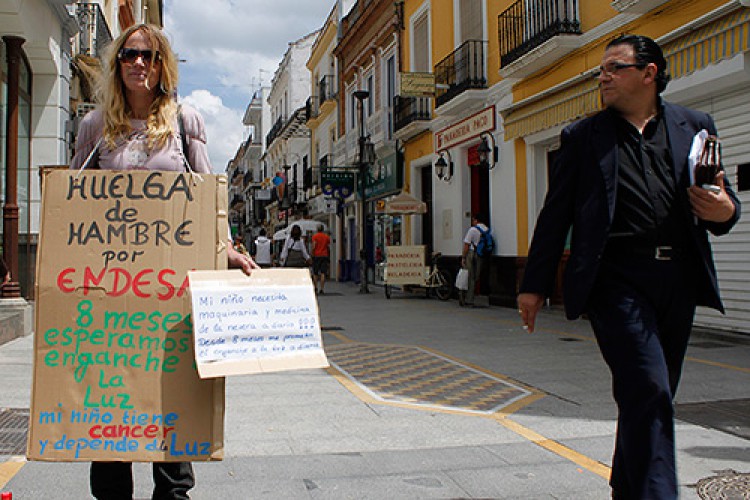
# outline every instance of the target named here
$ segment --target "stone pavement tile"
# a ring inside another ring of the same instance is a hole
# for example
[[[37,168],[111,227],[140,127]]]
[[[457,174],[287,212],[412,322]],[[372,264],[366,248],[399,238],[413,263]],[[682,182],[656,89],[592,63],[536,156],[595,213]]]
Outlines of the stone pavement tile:
[[[372,452],[365,454],[364,458],[371,468],[379,474],[414,474],[422,472],[439,471],[448,471],[456,468],[465,469],[488,467],[501,467],[507,463],[502,457],[494,453],[486,446],[461,446],[449,448],[437,448],[413,450]]]
[[[90,498],[89,489],[89,463],[27,462],[3,490],[13,492],[13,498],[21,500],[32,499],[42,499],[53,498],[63,500],[79,500],[85,498]],[[54,484],[54,496],[51,495],[50,484]]]
[[[207,478],[220,480],[224,477],[230,477],[234,480],[251,479],[266,479],[277,480],[290,479],[301,480],[314,477],[339,477],[368,475],[373,473],[372,467],[363,453],[354,452],[350,453],[341,453],[253,457],[233,457],[220,462],[194,464],[196,468],[196,474]]]
[[[714,475],[718,470],[731,469],[745,473],[750,472],[750,441],[719,431],[698,426],[677,420],[676,431],[676,445],[678,456],[678,477],[680,484],[685,485],[695,484],[698,480]]]
[[[578,500],[582,492],[599,493],[588,498],[609,499],[610,491],[607,481],[597,475],[582,469],[571,462],[560,463],[529,464],[496,468],[487,468],[460,470],[452,470],[446,473],[451,478],[472,498],[513,499],[522,498],[549,498]]]
[[[437,472],[435,473],[397,474],[389,475],[374,475],[358,477],[346,477],[313,479],[308,483],[310,487],[309,492],[312,499],[336,500],[340,499],[375,500],[390,500],[439,499],[454,499],[467,497],[466,492],[458,486],[445,474]]]
[[[561,444],[591,459],[599,462],[607,467],[611,467],[614,448],[614,432],[598,435],[592,435],[587,437],[559,440]]]
[[[510,465],[537,464],[545,464],[568,463],[566,459],[555,453],[527,441],[519,443],[511,443],[486,446],[487,450],[498,457],[504,462]]]

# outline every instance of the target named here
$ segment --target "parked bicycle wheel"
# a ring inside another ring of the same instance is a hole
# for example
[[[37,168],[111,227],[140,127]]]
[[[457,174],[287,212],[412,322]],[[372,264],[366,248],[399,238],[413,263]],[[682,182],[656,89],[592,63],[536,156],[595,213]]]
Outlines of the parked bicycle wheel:
[[[440,270],[436,274],[437,287],[435,287],[435,292],[438,298],[444,301],[449,299],[451,295],[452,289],[450,277],[447,272]]]

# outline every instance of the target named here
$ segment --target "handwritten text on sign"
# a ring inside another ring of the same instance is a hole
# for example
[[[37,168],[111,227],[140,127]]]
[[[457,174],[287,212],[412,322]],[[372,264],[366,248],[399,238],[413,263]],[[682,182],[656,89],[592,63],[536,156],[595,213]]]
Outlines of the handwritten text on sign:
[[[223,379],[201,380],[195,371],[187,273],[191,269],[215,269],[227,262],[226,252],[217,244],[226,237],[226,218],[218,215],[225,204],[226,181],[223,176],[204,175],[200,181],[182,173],[138,171],[119,172],[99,170],[91,172],[56,171],[45,175],[39,251],[34,373],[28,457],[34,460],[65,461],[169,461],[221,459],[223,452]]]
[[[322,346],[318,309],[307,270],[284,269],[280,270],[256,270],[250,278],[237,271],[206,272],[198,271],[189,273],[195,335],[195,350],[199,373],[204,377],[328,366]]]

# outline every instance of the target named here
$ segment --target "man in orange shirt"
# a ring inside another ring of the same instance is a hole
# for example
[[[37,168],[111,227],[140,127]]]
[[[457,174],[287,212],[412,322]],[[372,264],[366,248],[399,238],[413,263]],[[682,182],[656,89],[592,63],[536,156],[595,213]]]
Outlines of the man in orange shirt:
[[[312,236],[312,261],[313,259],[312,271],[313,279],[317,293],[322,295],[324,292],[325,280],[330,268],[330,237],[324,231],[323,225],[319,225],[317,233]]]

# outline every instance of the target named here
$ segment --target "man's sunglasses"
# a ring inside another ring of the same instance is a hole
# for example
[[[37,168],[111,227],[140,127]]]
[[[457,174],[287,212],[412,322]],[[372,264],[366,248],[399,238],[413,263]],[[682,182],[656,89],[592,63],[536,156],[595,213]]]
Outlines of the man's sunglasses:
[[[593,78],[598,78],[603,75],[614,75],[619,71],[625,69],[633,67],[640,69],[646,68],[647,64],[639,63],[622,63],[612,62],[599,67],[593,74]]]
[[[127,63],[134,63],[140,56],[145,64],[149,64],[152,60],[160,60],[160,55],[158,51],[155,52],[150,49],[142,50],[130,48],[122,48],[118,53],[118,60]]]

